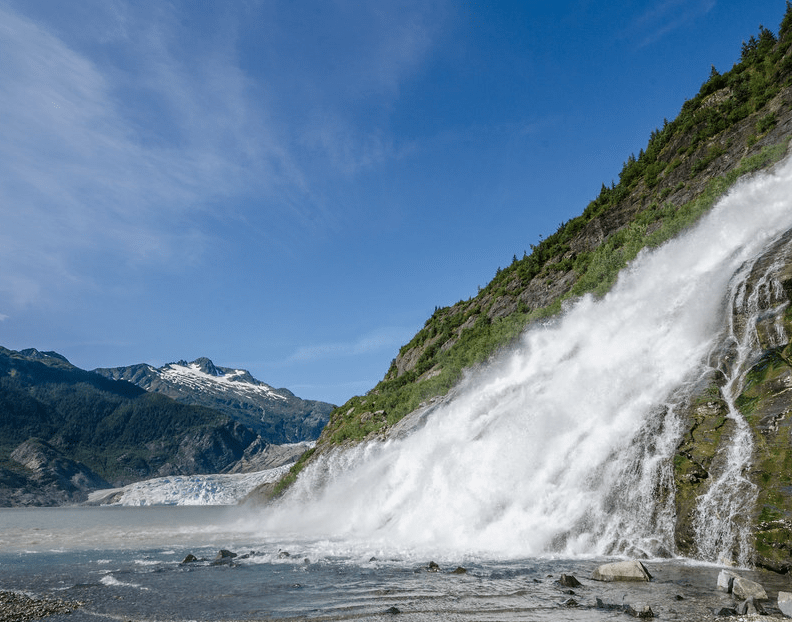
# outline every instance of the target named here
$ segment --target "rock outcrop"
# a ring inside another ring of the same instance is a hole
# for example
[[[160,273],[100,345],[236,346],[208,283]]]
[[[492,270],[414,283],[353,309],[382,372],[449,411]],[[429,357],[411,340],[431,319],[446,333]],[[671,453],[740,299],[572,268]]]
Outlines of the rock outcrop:
[[[8,501],[15,501],[14,505],[56,505],[81,502],[87,499],[88,493],[96,489],[109,488],[110,484],[82,463],[68,458],[65,454],[41,439],[31,438],[18,446],[10,455],[11,459],[23,467],[18,484]]]

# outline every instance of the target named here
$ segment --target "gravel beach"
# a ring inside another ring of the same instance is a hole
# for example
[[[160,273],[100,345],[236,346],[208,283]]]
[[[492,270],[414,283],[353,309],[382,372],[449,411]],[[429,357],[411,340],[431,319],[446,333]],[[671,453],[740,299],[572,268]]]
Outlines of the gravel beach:
[[[51,615],[69,613],[83,604],[79,602],[56,599],[41,599],[33,598],[23,594],[5,591],[0,593],[0,622],[21,622],[43,618]]]

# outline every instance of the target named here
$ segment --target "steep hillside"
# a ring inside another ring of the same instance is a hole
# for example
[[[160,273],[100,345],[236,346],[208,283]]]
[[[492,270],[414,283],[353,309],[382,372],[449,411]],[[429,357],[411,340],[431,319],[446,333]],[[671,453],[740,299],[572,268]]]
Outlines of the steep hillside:
[[[785,156],[792,131],[792,8],[789,3],[777,36],[761,26],[758,35],[743,43],[740,62],[723,74],[713,69],[697,95],[684,104],[677,118],[653,132],[645,150],[626,159],[617,184],[603,185],[599,194],[578,217],[560,225],[557,231],[531,248],[531,253],[520,258],[515,255],[511,265],[497,271],[492,281],[472,298],[436,310],[410,342],[401,348],[382,381],[364,396],[355,397],[334,411],[314,453],[367,438],[383,438],[402,418],[452,389],[466,369],[485,363],[497,350],[509,345],[530,323],[542,320],[560,312],[565,302],[587,293],[600,296],[609,290],[621,269],[643,248],[657,246],[693,224],[741,176],[768,166]],[[280,486],[288,485],[311,456],[309,452]]]
[[[165,395],[183,404],[208,407],[219,411],[257,432],[265,442],[275,444],[294,443],[309,440],[316,440],[327,422],[334,405],[323,402],[300,399],[287,389],[276,389],[252,377],[248,371],[215,366],[209,358],[199,358],[192,362],[181,361],[156,368],[145,364],[105,369],[97,369],[93,371],[108,378],[128,381],[150,392]]]
[[[115,486],[160,475],[220,472],[242,458],[250,458],[249,448],[261,449],[263,445],[256,433],[216,410],[180,404],[165,396],[149,393],[131,383],[115,381],[77,368],[57,353],[28,350],[17,352],[0,347],[0,505],[33,504],[55,504],[83,500],[89,490],[111,484]]]

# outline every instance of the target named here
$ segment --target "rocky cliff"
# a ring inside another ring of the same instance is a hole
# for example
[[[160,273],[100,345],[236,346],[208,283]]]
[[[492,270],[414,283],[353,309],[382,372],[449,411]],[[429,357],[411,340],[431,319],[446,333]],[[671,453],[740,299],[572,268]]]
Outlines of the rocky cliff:
[[[682,409],[683,432],[674,458],[676,513],[676,547],[680,554],[704,558],[710,552],[702,548],[726,550],[727,561],[739,560],[741,546],[746,548],[743,561],[780,572],[792,570],[792,486],[792,441],[788,416],[792,410],[792,236],[791,230],[747,268],[744,278],[731,300],[721,338],[704,375]],[[749,538],[747,543],[719,541],[719,525],[706,524],[699,513],[702,501],[723,479],[724,473],[733,466],[730,448],[743,441],[749,457],[725,492],[735,500],[735,508],[723,512],[722,521],[737,520]],[[739,442],[740,426],[747,422],[745,440]]]

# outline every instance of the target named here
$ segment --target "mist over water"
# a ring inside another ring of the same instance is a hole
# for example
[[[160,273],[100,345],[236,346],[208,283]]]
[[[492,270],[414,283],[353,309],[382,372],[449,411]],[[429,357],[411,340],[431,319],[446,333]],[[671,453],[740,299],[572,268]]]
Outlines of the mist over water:
[[[463,381],[454,397],[433,413],[424,427],[404,439],[370,443],[323,458],[305,471],[279,506],[267,508],[256,520],[262,532],[332,539],[388,551],[418,550],[439,555],[482,555],[511,558],[550,554],[568,556],[643,553],[650,556],[674,554],[674,503],[671,461],[681,433],[677,412],[689,388],[700,378],[730,310],[730,285],[739,268],[792,226],[792,162],[784,161],[772,175],[759,175],[736,186],[693,230],[654,251],[642,253],[622,275],[613,290],[599,301],[587,296],[573,303],[559,320],[527,330],[517,348]],[[726,498],[714,502],[729,508]]]

